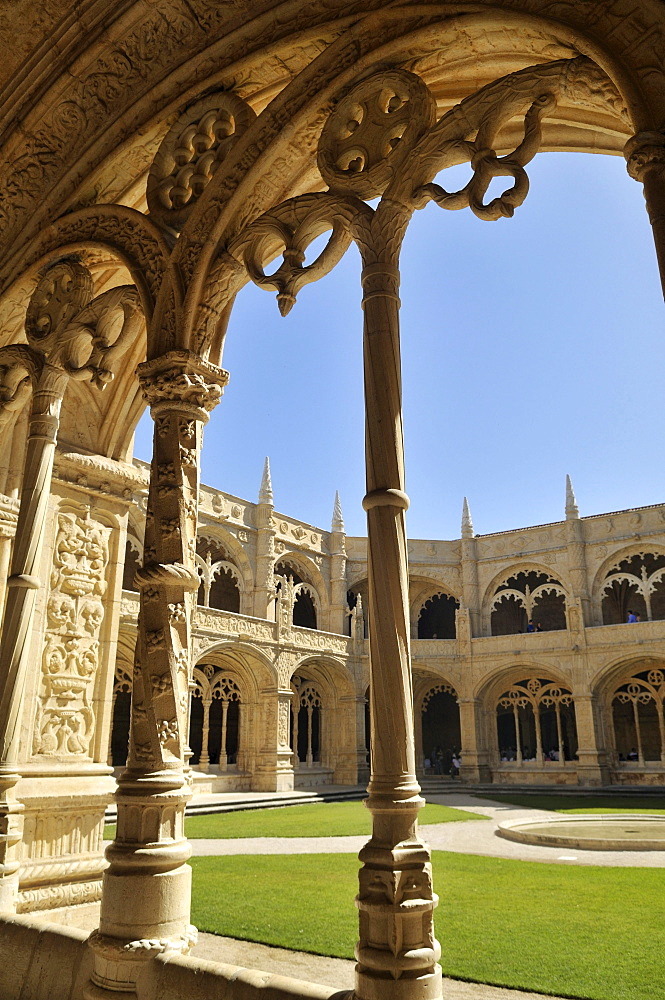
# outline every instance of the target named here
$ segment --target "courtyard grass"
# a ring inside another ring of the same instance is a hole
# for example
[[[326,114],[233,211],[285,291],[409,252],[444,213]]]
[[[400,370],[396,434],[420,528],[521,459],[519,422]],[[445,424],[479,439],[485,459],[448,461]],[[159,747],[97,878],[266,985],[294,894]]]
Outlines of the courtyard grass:
[[[665,949],[664,878],[662,869],[575,867],[434,852],[435,886],[442,900],[436,913],[437,934],[443,948],[442,963],[444,974],[455,978],[591,1000],[649,1000],[662,995],[662,956]],[[352,902],[357,883],[358,861],[351,855],[316,855],[205,857],[192,859],[194,872],[192,920],[200,930],[286,948],[351,959],[357,932],[357,914]]]
[[[665,795],[633,796],[609,795],[570,795],[560,792],[540,792],[533,794],[506,793],[500,792],[480,796],[496,802],[525,808],[540,809],[572,814],[639,813],[665,815]]]
[[[185,835],[191,839],[226,839],[280,837],[313,837],[359,835],[369,836],[371,831],[371,815],[360,800],[347,802],[315,803],[268,809],[246,810],[187,817],[185,823]],[[418,816],[421,825],[484,819],[482,815],[433,803],[425,806]],[[112,839],[115,833],[115,825],[105,826],[104,839]]]

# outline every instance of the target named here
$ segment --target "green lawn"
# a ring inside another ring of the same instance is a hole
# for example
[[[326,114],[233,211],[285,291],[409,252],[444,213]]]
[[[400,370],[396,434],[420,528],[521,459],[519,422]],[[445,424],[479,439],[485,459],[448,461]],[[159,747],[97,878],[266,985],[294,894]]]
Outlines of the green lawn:
[[[497,794],[493,793],[482,796],[497,802],[528,808],[549,810],[567,813],[620,813],[625,812],[636,813],[665,814],[665,795],[649,796],[594,795],[585,796],[560,793],[515,794],[502,792]]]
[[[273,837],[306,837],[360,835],[369,835],[371,831],[371,815],[361,801],[306,804],[273,809],[248,810],[214,814],[193,816],[186,819],[185,831],[189,839],[225,839]],[[437,804],[428,804],[420,811],[419,818],[421,825],[458,821],[485,819],[480,815]],[[113,839],[115,826],[106,826],[104,834],[105,839]]]
[[[435,886],[442,900],[437,912],[437,935],[443,947],[442,967],[447,976],[547,993],[603,1000],[650,1000],[663,995],[663,954],[665,950],[664,883],[663,869],[608,868],[543,864],[434,852]],[[358,860],[348,855],[252,856],[193,858],[194,879],[192,920],[201,930],[321,954],[352,958],[357,931],[357,915],[353,902],[357,881]]]

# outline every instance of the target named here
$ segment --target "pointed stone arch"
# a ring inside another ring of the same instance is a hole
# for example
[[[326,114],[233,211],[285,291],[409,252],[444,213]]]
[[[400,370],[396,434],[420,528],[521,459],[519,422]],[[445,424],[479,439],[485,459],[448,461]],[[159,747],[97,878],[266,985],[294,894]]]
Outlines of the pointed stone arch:
[[[594,576],[592,587],[592,598],[597,620],[605,624],[621,624],[627,622],[627,613],[630,609],[640,614],[643,620],[665,618],[665,545],[647,541],[619,548],[604,560]],[[658,600],[653,600],[655,594]]]
[[[508,565],[496,575],[486,589],[483,601],[483,619],[488,627],[487,634],[496,635],[527,632],[529,620],[544,620],[543,628],[547,631],[566,628],[566,608],[569,600],[570,586],[562,581],[562,575],[546,566],[533,562],[522,562]],[[497,617],[498,610],[502,612],[501,617]]]

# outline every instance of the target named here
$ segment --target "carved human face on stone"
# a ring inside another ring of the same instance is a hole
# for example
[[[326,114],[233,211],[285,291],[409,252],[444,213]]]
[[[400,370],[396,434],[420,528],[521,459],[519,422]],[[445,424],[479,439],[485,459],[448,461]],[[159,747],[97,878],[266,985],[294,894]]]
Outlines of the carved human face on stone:
[[[108,529],[87,517],[83,518],[72,514],[59,514],[58,519],[58,529],[54,551],[54,569],[51,581],[52,589],[56,589],[75,597],[80,597],[91,594],[102,595],[106,587],[104,574],[108,558]]]

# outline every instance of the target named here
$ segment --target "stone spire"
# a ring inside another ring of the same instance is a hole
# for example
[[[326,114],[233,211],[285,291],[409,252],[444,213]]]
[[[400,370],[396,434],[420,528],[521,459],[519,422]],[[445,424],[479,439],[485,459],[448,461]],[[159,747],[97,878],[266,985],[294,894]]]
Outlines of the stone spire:
[[[273,505],[273,495],[271,479],[269,458],[267,456],[265,460],[261,484],[258,497],[258,502]]]
[[[571,479],[568,474],[566,477],[566,501],[565,512],[567,520],[579,518],[579,511],[572,485]]]
[[[461,530],[461,538],[474,538],[474,531],[468,501],[466,497],[464,497]]]
[[[334,506],[331,525],[331,529],[333,532],[337,531],[344,532],[344,524],[340,499],[338,490],[336,492]]]

